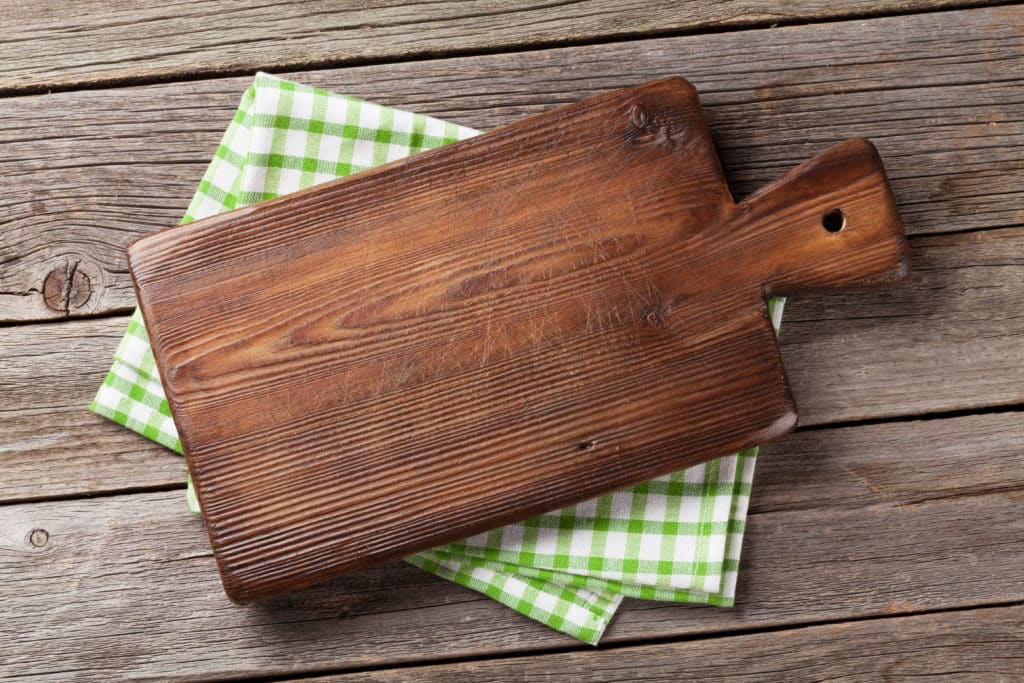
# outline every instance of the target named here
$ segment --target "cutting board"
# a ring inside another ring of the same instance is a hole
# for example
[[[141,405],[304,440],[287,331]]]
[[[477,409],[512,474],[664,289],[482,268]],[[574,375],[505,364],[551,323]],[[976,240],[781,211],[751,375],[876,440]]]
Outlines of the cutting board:
[[[739,204],[730,196],[695,90],[683,79],[667,79],[611,93],[536,116],[478,137],[272,201],[153,234],[128,247],[129,262],[156,359],[189,465],[225,588],[231,599],[243,602],[303,586],[518,520],[774,439],[795,427],[797,415],[765,304],[768,295],[893,282],[907,271],[907,244],[880,159],[867,140],[842,142]]]

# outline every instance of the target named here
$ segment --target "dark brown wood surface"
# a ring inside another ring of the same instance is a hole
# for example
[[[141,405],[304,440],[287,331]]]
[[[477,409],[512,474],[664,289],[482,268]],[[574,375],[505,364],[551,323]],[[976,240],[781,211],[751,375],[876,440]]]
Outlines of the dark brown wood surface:
[[[662,3],[564,4],[472,18],[446,34],[444,20],[473,10],[463,3],[440,6],[439,24],[403,23],[401,9],[366,9],[367,27],[350,25],[348,7],[318,34],[296,4],[192,6],[220,24],[198,27],[181,5],[88,3],[57,15],[38,2],[1,5],[5,42],[0,48],[4,92],[60,93],[0,98],[0,322],[0,349],[0,681],[279,680],[361,671],[378,678],[465,675],[589,680],[603,671],[626,680],[747,677],[753,680],[931,678],[1021,680],[1019,652],[1024,472],[1024,259],[1024,6],[1005,4],[984,9],[924,11],[937,4],[897,1],[861,3]],[[780,348],[801,409],[799,430],[766,448],[758,464],[734,610],[626,600],[602,642],[607,657],[474,593],[397,562],[257,605],[239,609],[224,597],[201,523],[184,508],[184,459],[84,410],[103,376],[135,302],[124,258],[125,244],[179,219],[254,68],[278,70],[287,65],[306,70],[289,75],[299,81],[489,129],[585,96],[654,78],[683,73],[699,88],[730,185],[739,198],[845,138],[867,136],[879,144],[911,242],[912,272],[903,286],[871,292],[792,297],[787,308]],[[572,48],[536,49],[566,34],[574,30]]]
[[[870,143],[851,140],[804,164],[738,206],[731,200],[694,88],[679,78],[614,92],[552,111],[473,139],[251,208],[160,232],[129,246],[129,260],[154,350],[228,594],[243,602],[306,585],[460,538],[775,439],[796,426],[796,412],[767,313],[767,295],[893,282],[907,272],[907,244],[881,162]]]

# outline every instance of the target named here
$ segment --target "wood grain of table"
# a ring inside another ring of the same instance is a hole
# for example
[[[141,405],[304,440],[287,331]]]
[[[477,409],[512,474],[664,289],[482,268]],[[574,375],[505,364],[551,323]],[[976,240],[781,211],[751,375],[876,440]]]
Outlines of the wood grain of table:
[[[648,1],[367,3],[91,3],[69,13],[63,3],[0,0],[0,411],[0,680],[677,680],[711,678],[746,680],[907,679],[1019,680],[1024,677],[1024,58],[1024,7],[996,2],[909,0],[673,3]],[[139,236],[178,221],[253,71],[260,70],[485,129],[611,89],[671,75],[685,76],[698,88],[730,183],[738,198],[846,137],[872,138],[886,163],[910,237],[913,273],[904,286],[877,292],[790,300],[780,344],[802,414],[797,432],[763,450],[755,480],[735,609],[627,600],[597,650],[543,627],[482,596],[398,562],[248,608],[230,605],[221,589],[202,523],[184,509],[184,463],[179,457],[87,411],[135,304],[123,247]]]

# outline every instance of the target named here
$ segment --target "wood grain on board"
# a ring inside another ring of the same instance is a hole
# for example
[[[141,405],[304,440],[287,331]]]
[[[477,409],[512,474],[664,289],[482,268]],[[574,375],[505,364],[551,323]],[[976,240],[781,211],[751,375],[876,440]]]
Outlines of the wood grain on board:
[[[150,0],[90,2],[70,14],[59,0],[31,2],[0,1],[5,36],[0,46],[0,93],[77,87],[142,79],[163,80],[206,74],[308,65],[400,60],[428,55],[532,48],[541,45],[589,42],[671,32],[743,27],[988,4],[982,0],[801,0],[774,7],[755,0],[702,0],[680,3],[639,0],[528,1],[524,2],[480,0],[461,2],[450,0],[412,4],[389,1],[323,3],[311,0],[267,4],[248,0],[227,4],[214,0],[171,5]]]
[[[452,145],[255,206],[156,233],[130,245],[127,254],[153,349],[228,595],[239,602],[259,599],[459,539],[773,440],[796,427],[797,416],[767,309],[767,296],[897,283],[909,268],[908,246],[881,161],[872,145],[861,138],[838,144],[737,205],[730,196],[694,87],[675,77],[587,99]]]
[[[1024,298],[1024,237],[1018,229],[911,238],[912,270],[907,282],[896,289],[820,297],[792,297],[787,304],[780,344],[790,380],[800,400],[801,424],[806,425],[1024,404],[1024,322],[1017,303]],[[0,478],[0,500],[20,500],[56,495],[88,494],[179,483],[184,479],[184,461],[164,448],[85,410],[108,369],[115,349],[127,323],[126,316],[93,320],[72,320],[59,325],[32,325],[0,328],[0,357],[20,359],[5,372],[0,401],[0,432],[11,436],[4,444],[5,477]]]
[[[803,27],[648,40],[554,50],[296,73],[289,75],[303,82],[488,129],[581,97],[659,77],[683,75],[697,86],[731,187],[740,198],[844,138],[866,136],[876,143],[885,162],[908,233],[921,234],[1024,224],[1024,125],[1019,114],[1024,104],[1024,6],[917,15]],[[130,310],[135,304],[123,249],[133,239],[179,221],[250,78],[233,78],[0,100],[0,173],[8,189],[0,198],[6,237],[0,245],[0,320],[41,320]]]

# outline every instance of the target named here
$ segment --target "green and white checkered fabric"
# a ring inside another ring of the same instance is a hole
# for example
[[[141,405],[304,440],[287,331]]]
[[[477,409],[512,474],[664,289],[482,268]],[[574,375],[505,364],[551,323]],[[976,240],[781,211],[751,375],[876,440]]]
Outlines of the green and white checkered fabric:
[[[624,596],[729,606],[733,601],[743,532],[757,449],[728,457],[406,558],[421,568],[485,594],[531,618],[590,643],[597,642]],[[182,222],[187,222],[272,198],[477,134],[471,129],[297,84],[260,73],[245,94]],[[114,363],[90,409],[180,453],[181,445],[164,395],[141,316],[137,310],[115,355]],[[772,319],[778,327],[782,300],[772,302]],[[197,512],[197,503],[189,485],[189,507]]]

